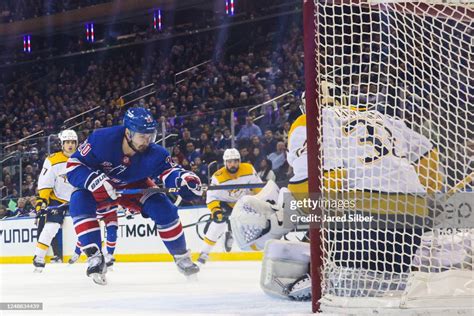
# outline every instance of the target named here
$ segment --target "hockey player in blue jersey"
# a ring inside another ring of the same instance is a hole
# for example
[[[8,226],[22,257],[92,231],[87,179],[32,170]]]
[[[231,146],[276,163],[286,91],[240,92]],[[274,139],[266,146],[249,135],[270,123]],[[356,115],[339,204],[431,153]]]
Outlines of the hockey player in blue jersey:
[[[142,216],[151,218],[156,224],[160,237],[174,259],[179,271],[187,276],[199,272],[199,267],[192,262],[176,207],[164,193],[129,195],[121,195],[116,191],[129,188],[148,188],[154,186],[152,179],[160,180],[166,187],[177,187],[182,198],[191,200],[203,195],[199,177],[173,163],[169,154],[164,148],[154,143],[157,124],[149,111],[143,108],[130,108],[124,116],[123,125],[96,130],[89,137],[68,160],[67,169],[67,178],[76,189],[70,199],[70,211],[82,249],[88,258],[87,274],[98,284],[106,284],[105,274],[107,270],[101,248],[101,237],[99,224],[96,217],[96,210],[115,205],[141,212]]]

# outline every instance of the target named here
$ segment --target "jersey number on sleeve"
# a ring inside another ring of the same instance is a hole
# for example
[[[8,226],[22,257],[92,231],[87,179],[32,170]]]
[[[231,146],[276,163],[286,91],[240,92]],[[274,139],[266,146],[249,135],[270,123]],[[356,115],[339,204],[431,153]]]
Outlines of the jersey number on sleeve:
[[[81,155],[81,156],[85,156],[89,153],[91,149],[91,145],[88,143],[84,143],[78,148],[80,149],[78,149]]]

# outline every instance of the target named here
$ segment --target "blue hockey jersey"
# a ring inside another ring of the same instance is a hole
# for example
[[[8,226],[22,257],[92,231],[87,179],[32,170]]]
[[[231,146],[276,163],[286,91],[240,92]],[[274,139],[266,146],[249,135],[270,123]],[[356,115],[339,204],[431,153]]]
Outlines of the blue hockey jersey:
[[[176,187],[176,180],[185,170],[173,162],[167,150],[161,146],[153,143],[149,145],[148,149],[142,153],[137,153],[131,157],[124,155],[122,148],[122,144],[125,134],[125,126],[115,126],[96,130],[92,133],[85,142],[81,144],[77,150],[68,160],[66,169],[68,181],[76,188],[87,188],[89,184],[88,180],[94,178],[93,175],[102,173],[106,174],[115,185],[121,186],[149,178],[154,180],[159,179],[167,187]]]

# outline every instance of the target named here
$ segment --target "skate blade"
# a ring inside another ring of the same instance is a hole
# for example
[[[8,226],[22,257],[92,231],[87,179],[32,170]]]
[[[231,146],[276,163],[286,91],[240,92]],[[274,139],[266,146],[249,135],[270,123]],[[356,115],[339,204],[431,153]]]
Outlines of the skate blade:
[[[42,273],[44,268],[40,268],[36,267],[33,272],[36,273]]]
[[[101,285],[107,285],[107,281],[105,275],[106,274],[92,273],[90,276],[96,284]]]

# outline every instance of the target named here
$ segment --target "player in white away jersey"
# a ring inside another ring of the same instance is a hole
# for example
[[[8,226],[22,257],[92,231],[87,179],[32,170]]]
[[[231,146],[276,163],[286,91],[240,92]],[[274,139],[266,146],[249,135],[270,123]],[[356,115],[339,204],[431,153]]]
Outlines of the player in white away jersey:
[[[212,221],[207,227],[203,243],[203,247],[197,262],[203,265],[208,260],[209,254],[212,249],[220,237],[225,233],[225,245],[226,251],[230,251],[233,240],[231,231],[227,231],[228,225],[228,219],[237,200],[246,195],[258,193],[261,189],[236,189],[232,190],[216,190],[208,191],[206,201],[208,207],[211,212]],[[249,184],[262,183],[253,166],[248,163],[241,163],[241,156],[237,149],[232,148],[225,151],[223,157],[225,166],[215,172],[212,177],[211,181],[211,185],[215,186],[222,185]]]
[[[62,151],[54,153],[49,156],[45,159],[41,173],[38,180],[38,195],[36,204],[36,208],[38,219],[38,239],[33,260],[36,272],[41,272],[45,265],[45,257],[53,239],[56,235],[64,219],[65,207],[55,209],[52,207],[57,207],[68,202],[70,198],[73,188],[68,182],[65,175],[66,163],[70,155],[76,151],[78,140],[77,134],[72,130],[64,130],[59,135],[62,147]],[[47,206],[54,209],[46,211]]]

